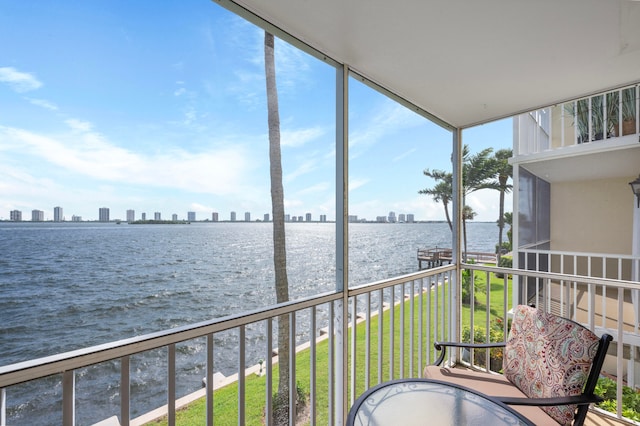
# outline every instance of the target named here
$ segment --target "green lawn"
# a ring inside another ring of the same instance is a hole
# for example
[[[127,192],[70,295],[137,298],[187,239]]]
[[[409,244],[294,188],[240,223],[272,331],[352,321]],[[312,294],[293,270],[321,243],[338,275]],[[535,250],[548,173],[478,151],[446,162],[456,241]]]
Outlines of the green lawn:
[[[404,327],[400,327],[402,323],[400,304],[394,307],[394,378],[413,376],[420,376],[418,354],[419,326],[417,317],[421,298],[424,310],[427,304],[427,296],[424,292],[421,297],[417,295],[413,301],[416,318],[413,325],[413,353],[410,349],[411,342],[410,319],[411,301],[404,301]],[[378,378],[378,317],[373,317],[370,322],[370,386],[390,379],[390,325],[391,313],[388,308],[383,314],[383,328],[382,375]],[[328,424],[328,358],[328,340],[323,340],[316,345],[316,390],[317,424]],[[238,406],[237,382],[214,391],[214,422],[218,425],[237,425]],[[261,424],[264,411],[266,378],[251,375],[246,378],[246,399],[245,412],[247,424]],[[356,327],[356,396],[365,391],[366,322],[361,322]],[[183,425],[204,425],[206,420],[205,398],[201,398],[177,412],[177,423]],[[303,350],[296,355],[296,380],[308,396],[310,387],[310,350]],[[491,318],[492,325],[502,314],[504,280],[492,277],[490,288]],[[485,326],[486,299],[484,295],[477,295],[474,313],[475,326]],[[427,356],[426,318],[423,318],[423,367]],[[462,315],[462,325],[469,324],[471,312],[469,306],[463,306]],[[477,272],[475,276],[476,291],[487,280],[484,273]],[[400,373],[401,332],[404,340],[404,375]],[[433,341],[434,337],[433,330],[429,331],[430,360],[434,360]],[[148,424],[153,425],[167,425],[166,418]],[[277,386],[278,365],[275,365],[273,383]],[[435,309],[436,302],[432,296],[430,301],[432,313]],[[442,312],[442,300],[438,299],[438,312]],[[347,343],[351,349],[351,329]],[[413,372],[409,371],[411,359],[413,357]],[[439,289],[446,292],[449,288],[445,285]],[[352,355],[349,348],[349,364]]]

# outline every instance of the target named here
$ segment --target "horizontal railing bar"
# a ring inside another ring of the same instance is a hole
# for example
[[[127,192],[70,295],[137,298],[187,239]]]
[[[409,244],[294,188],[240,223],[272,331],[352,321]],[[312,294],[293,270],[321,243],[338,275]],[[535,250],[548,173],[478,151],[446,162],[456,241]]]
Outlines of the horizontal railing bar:
[[[435,276],[443,273],[449,271],[457,269],[455,265],[447,265],[404,275],[390,279],[378,281],[350,288],[348,292],[349,297],[352,297],[396,285],[405,283],[413,280]]]
[[[562,251],[552,251],[541,249],[522,249],[518,251],[523,254],[529,253],[532,254],[542,254],[550,256],[555,256],[562,255],[560,256],[583,257],[599,258],[612,259],[624,259],[633,260],[640,259],[640,256],[636,255],[615,254],[609,253],[598,253],[584,252]]]
[[[474,264],[466,264],[462,263],[462,268],[467,269],[485,271],[497,273],[502,273],[539,278],[543,278],[576,282],[586,284],[591,284],[636,290],[640,289],[638,282],[632,281],[614,279],[591,277],[580,275],[566,274],[509,268],[485,266]]]
[[[0,367],[0,388],[14,385],[41,377],[45,377],[111,360],[205,336],[210,333],[216,333],[270,318],[338,300],[342,298],[341,293],[326,293],[326,294],[305,299],[285,303],[272,307],[198,323],[99,345],[8,365]]]

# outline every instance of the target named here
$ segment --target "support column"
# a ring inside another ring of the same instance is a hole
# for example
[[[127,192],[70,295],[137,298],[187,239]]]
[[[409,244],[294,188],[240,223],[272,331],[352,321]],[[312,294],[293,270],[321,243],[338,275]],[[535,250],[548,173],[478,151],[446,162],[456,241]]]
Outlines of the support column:
[[[348,333],[348,82],[349,70],[347,65],[337,66],[336,77],[336,292],[342,292],[343,298],[337,303],[336,316],[336,359],[334,372],[336,389],[334,406],[336,410],[335,417],[336,425],[343,425],[349,408],[347,399],[348,353],[347,337]]]
[[[453,282],[449,285],[450,301],[450,305],[449,310],[450,316],[448,336],[449,340],[458,342],[460,334],[460,289],[462,273],[461,263],[463,246],[462,235],[463,190],[462,179],[462,155],[463,151],[462,136],[462,129],[457,128],[453,130],[452,151],[452,157],[453,179],[452,186],[453,194],[453,239],[452,260],[456,266]],[[453,362],[457,361],[457,354],[453,354]]]

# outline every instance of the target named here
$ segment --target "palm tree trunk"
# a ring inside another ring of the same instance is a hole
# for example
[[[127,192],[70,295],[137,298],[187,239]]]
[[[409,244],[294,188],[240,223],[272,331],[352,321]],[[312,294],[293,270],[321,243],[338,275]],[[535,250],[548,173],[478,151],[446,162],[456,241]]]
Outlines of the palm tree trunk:
[[[452,222],[449,214],[448,207],[448,203],[443,201],[444,208],[445,212],[446,219],[450,229],[450,231],[454,232],[453,231]]]
[[[500,192],[500,206],[498,226],[499,226],[498,251],[497,251],[496,266],[500,266],[501,255],[502,249],[503,231],[504,227],[504,205],[505,193],[502,189]]]
[[[265,49],[265,68],[267,95],[269,143],[270,168],[273,230],[275,285],[277,302],[282,303],[289,300],[288,281],[286,266],[286,246],[284,216],[284,194],[282,180],[282,174],[279,112],[275,70],[274,49],[274,36],[265,31],[264,45]],[[289,315],[283,315],[278,318],[278,356],[279,372],[278,393],[276,399],[278,407],[275,413],[275,423],[280,424],[283,420],[283,413],[288,415],[289,389]]]
[[[467,240],[466,219],[463,218],[463,224],[462,222],[463,228],[464,251],[463,254],[463,262],[466,262],[467,258],[467,251],[468,253],[467,246]]]

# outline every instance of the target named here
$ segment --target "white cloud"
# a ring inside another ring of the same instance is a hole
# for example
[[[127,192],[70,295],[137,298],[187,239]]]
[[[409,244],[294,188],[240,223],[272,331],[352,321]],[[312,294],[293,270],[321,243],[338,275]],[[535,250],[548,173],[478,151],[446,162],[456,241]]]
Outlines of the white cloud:
[[[349,191],[352,191],[357,189],[369,183],[370,179],[364,178],[357,179],[352,177],[349,181]]]
[[[313,127],[313,128],[285,131],[281,132],[281,145],[288,147],[299,147],[324,135],[325,131],[320,127]]]
[[[396,162],[411,155],[412,154],[418,150],[415,148],[413,148],[397,156],[392,159],[392,162]]]
[[[317,162],[314,158],[310,158],[299,165],[293,172],[289,173],[284,177],[284,181],[290,182],[296,179],[317,169]]]
[[[209,206],[205,206],[201,204],[195,202],[190,204],[189,209],[190,207],[190,211],[201,212],[211,213],[211,212],[215,211],[215,208]]]
[[[0,81],[7,84],[15,91],[20,93],[38,89],[43,85],[36,77],[28,73],[21,72],[12,67],[0,67]]]
[[[5,149],[18,151],[23,155],[30,155],[81,177],[97,179],[109,186],[118,183],[130,185],[147,185],[159,188],[172,188],[190,192],[206,193],[222,195],[240,192],[252,193],[252,188],[245,188],[244,182],[246,177],[251,175],[253,166],[248,152],[236,145],[217,150],[193,153],[178,149],[167,149],[156,154],[146,154],[135,152],[112,144],[99,134],[91,132],[81,134],[73,133],[65,137],[49,137],[30,132],[26,130],[0,126],[0,141]],[[72,121],[73,129],[88,129],[87,123]]]
[[[26,98],[29,102],[37,106],[54,111],[58,110],[58,106],[53,103],[46,100],[40,99],[30,98]]]
[[[414,127],[424,124],[424,120],[416,114],[401,105],[389,100],[385,100],[377,112],[366,114],[367,120],[360,125],[349,134],[349,144],[350,148],[358,147],[363,148],[373,145],[386,136],[399,130]]]
[[[75,119],[68,119],[64,122],[73,130],[79,132],[87,132],[91,131],[92,127],[93,127],[91,123],[88,122]]]
[[[284,202],[284,206],[286,211],[288,211],[296,208],[303,207],[306,205],[304,201],[298,199],[294,199],[286,198],[285,196]],[[292,215],[299,215],[299,213],[293,212]]]
[[[184,87],[182,87],[178,89],[174,92],[174,94],[177,98],[178,97],[186,93],[187,91]]]
[[[324,192],[330,189],[333,189],[328,182],[320,182],[320,183],[307,187],[297,192],[298,195],[303,195],[319,193]]]

